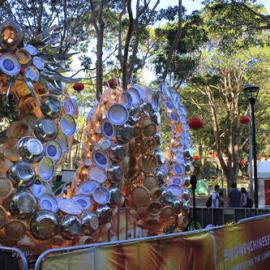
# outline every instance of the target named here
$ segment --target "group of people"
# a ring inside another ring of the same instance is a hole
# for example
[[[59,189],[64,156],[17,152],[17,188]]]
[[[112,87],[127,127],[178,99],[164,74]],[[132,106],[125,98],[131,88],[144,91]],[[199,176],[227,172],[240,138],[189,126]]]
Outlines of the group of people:
[[[246,189],[243,187],[239,190],[236,183],[232,183],[232,185],[228,195],[228,203],[229,207],[238,208],[236,207],[241,207],[250,208],[253,206],[253,202],[251,198],[249,198]],[[215,208],[224,207],[224,204],[223,191],[221,190],[219,185],[215,185],[215,189],[211,196],[208,199],[205,206]]]

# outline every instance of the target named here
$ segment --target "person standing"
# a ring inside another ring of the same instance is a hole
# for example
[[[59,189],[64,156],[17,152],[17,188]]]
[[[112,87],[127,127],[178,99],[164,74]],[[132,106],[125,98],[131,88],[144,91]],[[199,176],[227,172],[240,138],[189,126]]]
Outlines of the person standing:
[[[219,208],[220,206],[221,199],[219,193],[220,189],[219,191],[219,185],[215,185],[215,190],[212,194],[211,197],[212,201],[211,206],[213,208]]]
[[[247,192],[245,188],[243,187],[241,187],[241,206],[243,207],[247,207]]]
[[[223,192],[221,189],[219,192],[219,207],[224,207],[224,203]]]
[[[232,182],[231,189],[228,196],[229,198],[229,207],[240,207],[241,197],[241,192],[238,190],[237,185],[235,182],[233,184]]]

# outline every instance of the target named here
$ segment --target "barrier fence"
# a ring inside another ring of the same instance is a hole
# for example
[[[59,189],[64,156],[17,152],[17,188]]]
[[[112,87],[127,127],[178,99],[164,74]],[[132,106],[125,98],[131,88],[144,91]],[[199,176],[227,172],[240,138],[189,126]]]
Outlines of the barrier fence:
[[[69,256],[73,257],[73,252],[80,251],[83,249],[93,249],[91,252],[88,250],[91,254],[96,254],[96,250],[98,247],[112,245],[118,245],[123,244],[123,240],[135,241],[131,239],[139,239],[142,241],[147,241],[153,238],[146,237],[147,231],[139,228],[129,215],[127,209],[119,209],[114,226],[116,229],[114,233],[108,233],[107,239],[104,239],[105,244],[103,243],[94,245],[92,244],[68,248],[52,249],[42,254],[39,258],[37,262],[41,262],[48,255],[55,252],[58,253],[72,252]],[[234,209],[230,208],[221,208],[215,209],[203,207],[199,207],[197,210],[197,219],[203,228],[209,224],[212,224],[221,228],[221,225],[238,221],[243,219],[247,220],[251,217],[267,214],[270,214],[270,209],[258,209],[238,208]],[[1,247],[0,252],[0,265],[6,265],[6,269],[17,269],[15,265],[18,260],[14,260],[15,254],[22,259],[20,265],[23,270],[27,269],[26,259],[22,251],[15,248],[11,248]],[[195,234],[192,232],[188,232],[186,233],[164,235],[160,236],[161,238],[174,236]],[[93,268],[80,268],[83,269],[93,269],[98,270],[101,268],[96,268],[96,262]],[[94,263],[97,255],[93,255],[95,259],[90,263]],[[191,207],[191,216],[193,211]],[[44,268],[52,270],[53,268]],[[40,269],[39,267],[34,269]]]
[[[231,270],[241,270],[245,269],[258,270],[265,270],[269,269],[270,261],[270,214],[242,220],[236,224],[189,232],[171,234],[145,238],[90,245],[79,246],[62,249],[51,249],[42,254],[38,259],[35,266],[35,270],[67,270],[79,269],[84,270],[123,270],[136,269],[159,270],[176,269],[187,270],[191,269],[196,270],[226,269]]]
[[[0,269],[6,269],[15,270],[19,269],[24,270],[28,270],[28,267],[27,260],[24,254],[20,249],[13,247],[8,247],[0,246]]]

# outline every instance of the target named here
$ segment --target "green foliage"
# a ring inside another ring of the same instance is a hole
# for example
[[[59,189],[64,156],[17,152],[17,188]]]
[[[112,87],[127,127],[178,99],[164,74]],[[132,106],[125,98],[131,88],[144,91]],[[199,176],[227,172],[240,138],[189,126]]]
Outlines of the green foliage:
[[[247,48],[251,45],[261,46],[264,42],[258,35],[262,30],[267,28],[267,18],[265,15],[266,9],[254,1],[244,0],[240,1],[222,0],[211,0],[209,1],[203,1],[206,5],[204,9],[204,21],[211,40],[217,40],[220,50],[228,52],[234,52],[240,49]]]
[[[170,71],[176,81],[183,80],[189,75],[190,71],[194,70],[197,64],[198,56],[198,50],[200,46],[204,43],[208,41],[207,35],[205,30],[203,26],[203,21],[201,17],[198,12],[194,12],[191,16],[184,16],[182,24],[181,38],[177,48],[171,64]],[[157,74],[162,74],[165,65],[167,61],[167,57],[174,40],[177,30],[177,23],[170,23],[166,25],[156,29],[155,34],[162,42],[154,53],[153,63]]]
[[[259,151],[264,154],[268,153],[267,149],[270,128],[267,120],[270,116],[269,79],[269,61],[270,57],[269,40],[269,31],[265,31],[270,25],[269,15],[265,14],[265,9],[254,1],[216,1],[205,1],[205,7],[201,12],[197,12],[188,17],[184,17],[182,35],[170,68],[169,83],[176,86],[182,85],[180,92],[188,111],[189,118],[197,114],[204,118],[205,126],[200,131],[192,131],[192,137],[195,145],[201,145],[205,149],[216,149],[218,144],[222,155],[229,160],[225,162],[224,173],[227,179],[232,179],[233,175],[237,176],[239,167],[238,163],[241,158],[248,136],[248,125],[242,125],[239,121],[240,116],[247,114],[248,102],[242,92],[243,84],[252,83],[260,86],[261,90],[256,105],[257,137]],[[167,24],[155,32],[162,37],[163,45],[155,54],[154,62],[157,74],[162,73],[169,49],[173,42],[173,38],[176,32],[176,24]],[[215,172],[209,168],[207,161],[201,169],[201,161],[198,161],[198,174],[211,176]],[[217,125],[216,138],[213,135]],[[214,116],[217,120],[217,124],[214,124]],[[207,167],[208,171],[204,171]]]

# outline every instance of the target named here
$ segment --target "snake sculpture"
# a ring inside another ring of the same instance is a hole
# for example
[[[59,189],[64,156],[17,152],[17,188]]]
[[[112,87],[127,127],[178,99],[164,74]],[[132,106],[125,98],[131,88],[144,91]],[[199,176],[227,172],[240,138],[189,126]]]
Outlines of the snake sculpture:
[[[52,53],[54,48],[51,44],[54,29],[43,37],[43,43],[34,46],[24,41],[23,32],[19,25],[8,20],[0,25],[0,114],[10,120],[8,128],[0,133],[0,241],[2,245],[16,246],[31,254],[38,254],[49,248],[66,246],[101,241],[104,234],[114,230],[113,220],[118,208],[126,207],[134,220],[141,228],[145,229],[151,234],[159,234],[171,226],[182,226],[188,213],[189,205],[189,176],[192,172],[189,129],[186,119],[186,112],[178,94],[171,88],[164,84],[159,85],[157,92],[137,84],[129,86],[128,90],[123,90],[115,80],[104,91],[99,101],[89,113],[86,123],[82,157],[71,186],[59,195],[55,195],[52,190],[56,170],[60,167],[65,155],[71,151],[73,136],[76,131],[76,119],[78,112],[76,100],[69,96],[64,83],[73,83],[77,81],[60,75],[65,71],[61,66],[64,56]],[[172,138],[170,147],[164,153],[161,149],[161,111],[165,117],[167,123],[171,128]]]

